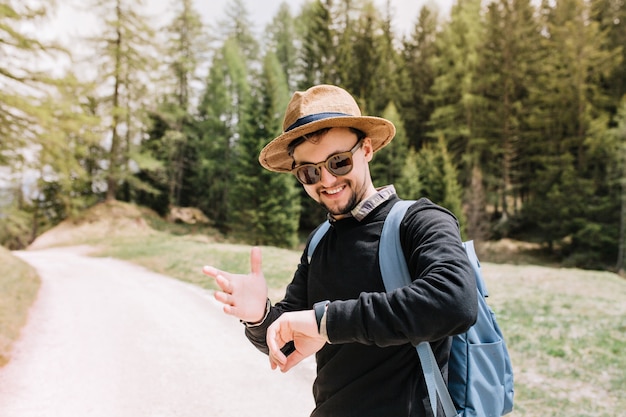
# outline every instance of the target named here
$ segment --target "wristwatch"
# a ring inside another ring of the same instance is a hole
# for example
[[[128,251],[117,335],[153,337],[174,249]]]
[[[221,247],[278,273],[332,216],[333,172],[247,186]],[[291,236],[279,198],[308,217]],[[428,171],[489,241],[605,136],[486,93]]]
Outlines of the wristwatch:
[[[315,313],[315,317],[316,319],[318,331],[319,333],[320,329],[321,321],[326,311],[327,307],[330,302],[328,299],[324,301],[317,302],[313,305],[313,309]]]

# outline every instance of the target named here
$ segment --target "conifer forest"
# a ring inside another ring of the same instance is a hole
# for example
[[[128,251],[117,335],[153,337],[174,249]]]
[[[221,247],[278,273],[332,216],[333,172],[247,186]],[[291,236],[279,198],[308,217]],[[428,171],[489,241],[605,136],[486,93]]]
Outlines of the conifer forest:
[[[452,210],[461,222],[463,238],[485,241],[507,238],[540,244],[545,252],[566,266],[624,271],[626,249],[626,0],[455,0],[449,12],[441,13],[433,1],[419,10],[409,31],[395,28],[393,16],[402,13],[391,0],[303,0],[297,5],[284,1],[266,27],[258,27],[245,0],[231,0],[212,22],[200,15],[192,0],[171,0],[167,19],[151,17],[143,0],[84,0],[81,4],[98,17],[97,32],[86,39],[73,39],[71,47],[32,29],[45,26],[60,0],[0,0],[0,244],[13,249],[23,247],[45,230],[103,201],[118,200],[148,207],[164,216],[170,207],[197,207],[225,234],[251,244],[294,248],[325,216],[291,175],[266,172],[258,163],[259,150],[282,131],[283,113],[293,92],[323,83],[340,85],[354,95],[364,114],[389,118],[397,127],[396,138],[375,156],[370,166],[376,187],[393,183],[402,199],[426,197]],[[54,69],[39,67],[39,62],[59,62]]]

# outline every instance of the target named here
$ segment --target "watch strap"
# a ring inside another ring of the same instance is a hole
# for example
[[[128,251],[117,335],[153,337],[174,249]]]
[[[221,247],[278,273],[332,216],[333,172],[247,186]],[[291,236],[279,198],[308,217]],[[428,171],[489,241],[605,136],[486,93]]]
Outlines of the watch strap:
[[[323,301],[321,301],[316,303],[313,305],[313,309],[315,313],[316,323],[317,323],[318,333],[320,330],[321,322],[327,308],[327,305],[331,302],[327,300]]]

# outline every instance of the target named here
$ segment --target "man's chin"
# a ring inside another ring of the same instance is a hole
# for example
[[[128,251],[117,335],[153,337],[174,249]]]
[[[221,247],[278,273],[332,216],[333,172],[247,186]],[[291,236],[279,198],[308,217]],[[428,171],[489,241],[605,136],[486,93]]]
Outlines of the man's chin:
[[[356,206],[355,198],[353,196],[347,204],[342,206],[340,205],[330,205],[322,201],[319,204],[330,214],[334,217],[339,218],[351,214],[352,209]]]

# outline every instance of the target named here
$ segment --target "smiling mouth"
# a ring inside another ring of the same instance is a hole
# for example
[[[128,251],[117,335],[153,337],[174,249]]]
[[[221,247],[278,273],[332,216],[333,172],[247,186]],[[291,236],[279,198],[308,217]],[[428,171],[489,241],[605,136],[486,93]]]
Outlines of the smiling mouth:
[[[329,189],[323,191],[323,193],[330,195],[334,195],[342,191],[345,187],[345,185],[343,186],[341,186]]]

